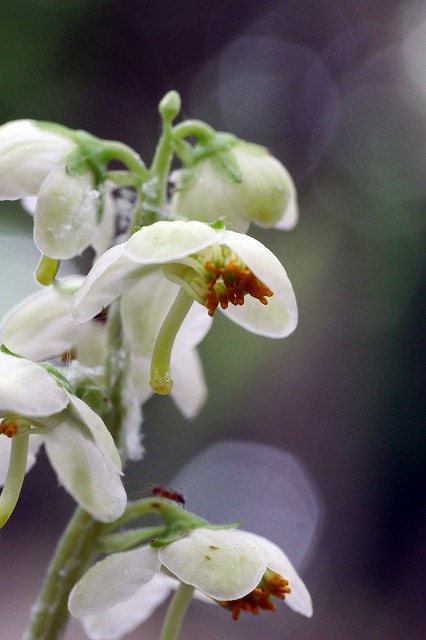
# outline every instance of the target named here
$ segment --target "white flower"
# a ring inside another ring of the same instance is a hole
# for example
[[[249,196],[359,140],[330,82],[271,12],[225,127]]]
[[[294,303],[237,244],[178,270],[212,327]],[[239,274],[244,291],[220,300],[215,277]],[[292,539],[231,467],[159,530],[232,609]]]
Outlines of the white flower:
[[[65,135],[65,129],[28,120],[17,120],[0,126],[0,200],[12,200],[32,197],[36,197],[34,221],[34,240],[41,252],[53,259],[71,258],[82,253],[91,243],[98,227],[98,210],[99,192],[94,188],[92,173],[70,176],[66,168],[66,158],[77,146],[70,136]]]
[[[254,333],[274,338],[285,337],[293,331],[297,323],[297,307],[293,290],[284,268],[274,254],[256,240],[242,234],[214,228],[196,221],[161,221],[137,231],[128,241],[109,250],[95,264],[75,296],[75,315],[78,322],[84,322],[92,318],[118,296],[123,295],[123,323],[135,349],[145,352],[147,358],[151,358],[151,386],[159,393],[169,393],[171,385],[168,369],[170,352],[175,338],[194,300],[199,303],[205,316],[213,316],[217,307],[221,308],[231,320]],[[145,331],[137,332],[138,310],[150,309],[151,325],[144,343]],[[180,293],[171,307],[175,290],[164,283],[165,277],[180,286]],[[204,327],[198,334],[202,337],[208,328]],[[161,325],[166,308],[169,312]]]
[[[192,530],[185,536],[165,546],[158,548],[146,546],[133,550],[112,555],[94,565],[75,586],[70,596],[69,609],[74,616],[82,618],[87,633],[91,640],[116,640],[145,620],[179,582],[193,586],[198,592],[231,610],[235,619],[241,610],[256,613],[261,609],[275,609],[271,598],[276,595],[295,611],[309,617],[312,615],[312,604],[308,590],[283,551],[276,545],[264,538],[248,532],[232,529],[212,529],[201,527]]]
[[[112,437],[101,418],[81,400],[68,391],[43,367],[28,360],[0,352],[0,402],[1,432],[9,437],[0,437],[0,481],[7,484],[6,468],[12,441],[29,435],[31,444],[27,471],[34,462],[37,449],[44,443],[47,455],[60,481],[82,508],[100,521],[113,521],[122,514],[126,504],[126,496],[121,480],[121,461]]]
[[[295,185],[290,175],[283,165],[264,148],[256,145],[239,141],[226,152],[232,155],[241,178],[238,182],[226,177],[226,167],[218,166],[215,156],[206,158],[200,161],[193,167],[177,171],[172,177],[177,185],[170,204],[171,212],[193,220],[211,222],[222,217],[229,227],[241,232],[246,232],[251,222],[263,227],[291,230],[296,225],[298,218],[298,210]]]
[[[0,326],[0,342],[6,344],[9,349],[35,361],[43,361],[64,356],[71,351],[83,366],[95,368],[103,364],[106,346],[106,322],[96,320],[77,326],[71,312],[71,297],[84,281],[84,277],[79,274],[55,281],[54,285],[43,288],[38,292],[27,297],[7,314]]]
[[[83,374],[86,367],[103,371],[106,346],[106,335],[107,323],[102,319],[95,319],[77,326],[71,312],[71,296],[83,282],[83,276],[70,276],[30,296],[13,309],[7,316],[0,327],[0,340],[12,350],[33,360],[47,360],[71,353],[76,359],[66,374],[74,380],[83,364]],[[153,393],[148,381],[153,348],[158,330],[179,287],[165,278],[160,271],[150,274],[123,296],[122,314],[126,321],[124,325],[124,342],[130,346],[127,376],[123,380],[123,400],[124,414],[123,435],[126,457],[134,460],[142,458],[143,449],[140,444],[140,428],[142,420],[140,407]],[[198,304],[189,313],[185,324],[175,342],[171,365],[178,375],[170,396],[186,418],[191,419],[199,412],[207,393],[202,365],[196,347],[211,325],[211,319]],[[156,303],[149,305],[141,304],[148,293]]]

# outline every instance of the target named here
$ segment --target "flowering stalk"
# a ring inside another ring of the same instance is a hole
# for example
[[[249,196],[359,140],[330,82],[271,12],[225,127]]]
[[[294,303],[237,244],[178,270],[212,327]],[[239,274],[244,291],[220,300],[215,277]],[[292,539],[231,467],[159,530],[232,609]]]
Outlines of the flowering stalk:
[[[94,544],[105,525],[95,520],[88,514],[81,509],[77,508],[58,544],[47,573],[43,588],[33,609],[29,627],[24,640],[58,640],[63,636],[69,615],[67,603],[70,590],[86,569],[96,549]]]
[[[163,625],[161,633],[160,640],[177,640],[179,636],[184,617],[188,607],[193,597],[194,587],[181,582],[170,602]]]

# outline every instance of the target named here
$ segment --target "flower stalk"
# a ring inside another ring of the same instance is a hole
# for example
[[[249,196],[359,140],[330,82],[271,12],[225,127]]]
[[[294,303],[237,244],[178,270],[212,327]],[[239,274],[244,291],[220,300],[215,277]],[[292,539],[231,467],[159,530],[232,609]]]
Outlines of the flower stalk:
[[[28,452],[29,438],[29,433],[27,432],[12,438],[11,453],[7,475],[0,498],[0,529],[7,522],[15,507],[20,494],[25,475]]]
[[[171,600],[166,614],[161,633],[160,640],[178,640],[183,621],[187,610],[192,598],[194,590],[192,586],[182,583],[181,582]]]

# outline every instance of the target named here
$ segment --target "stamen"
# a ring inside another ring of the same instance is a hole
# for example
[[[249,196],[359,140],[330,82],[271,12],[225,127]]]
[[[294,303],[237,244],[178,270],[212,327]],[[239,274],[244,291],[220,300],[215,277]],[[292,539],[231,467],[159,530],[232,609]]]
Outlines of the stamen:
[[[243,597],[232,601],[224,601],[218,602],[221,606],[231,611],[233,620],[238,620],[241,610],[257,616],[261,609],[268,611],[275,611],[276,607],[272,601],[272,597],[276,597],[282,600],[285,600],[285,595],[291,592],[288,581],[284,579],[281,575],[267,571],[258,586],[252,591]]]
[[[7,437],[11,438],[17,434],[19,430],[19,427],[16,421],[12,418],[5,418],[0,423],[0,435],[3,434]]]

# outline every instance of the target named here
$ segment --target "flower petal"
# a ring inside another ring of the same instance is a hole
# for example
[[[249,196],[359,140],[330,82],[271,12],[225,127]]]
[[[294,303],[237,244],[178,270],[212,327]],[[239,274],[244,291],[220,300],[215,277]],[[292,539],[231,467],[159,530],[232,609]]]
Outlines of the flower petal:
[[[0,353],[0,415],[12,413],[25,417],[38,417],[49,416],[63,410],[68,405],[68,398],[65,392],[48,372],[42,367],[28,360]]]
[[[207,390],[201,358],[195,349],[189,349],[186,351],[179,351],[179,355],[174,357],[172,352],[171,366],[173,381],[173,385],[171,396],[176,405],[185,418],[190,419],[194,418],[199,412],[207,397]]]
[[[160,221],[149,226],[144,227],[133,235],[126,243],[125,253],[135,261],[141,264],[162,264],[186,257],[203,249],[216,242],[220,242],[222,231],[214,229],[208,225],[197,221]]]
[[[59,259],[67,259],[81,254],[89,245],[97,225],[97,200],[100,194],[93,188],[91,174],[87,174],[83,176],[70,176],[66,171],[65,166],[59,166],[49,174],[40,189],[34,219],[34,241],[42,253],[52,258]]]
[[[134,283],[139,273],[138,267],[124,252],[125,242],[113,247],[104,253],[94,264],[81,287],[75,294],[72,305],[73,313],[78,323],[84,322],[93,318],[105,307],[110,304],[113,300]]]
[[[141,587],[131,596],[107,610],[95,615],[84,617],[81,621],[89,640],[118,640],[135,629],[149,618],[157,607],[167,598],[171,591],[178,586],[179,581],[158,572],[149,582]]]
[[[217,600],[232,600],[242,597],[254,589],[262,578],[267,566],[265,554],[257,542],[243,532],[236,530],[212,530],[205,528],[199,528],[190,532],[187,536],[159,549],[159,557],[164,566],[182,581],[193,586],[206,595]]]
[[[150,545],[133,550],[114,554],[99,562],[86,572],[71,592],[68,604],[71,614],[77,617],[83,617],[107,610],[130,597],[144,585],[150,581],[160,568],[160,564],[157,553]]]
[[[257,544],[259,544],[266,556],[268,568],[279,574],[288,581],[291,593],[285,596],[285,602],[290,608],[299,613],[308,617],[311,617],[313,613],[311,597],[304,583],[298,574],[290,561],[282,549],[270,541],[255,534],[249,534]]]
[[[45,446],[48,457],[57,475],[59,480],[84,510],[88,511],[93,517],[103,522],[109,522],[115,520],[123,513],[127,500],[119,472],[96,442],[93,441],[74,418],[69,417],[66,421],[53,429],[45,435]]]
[[[0,200],[14,200],[29,196],[37,195],[44,180],[53,169],[61,163],[74,144],[69,138],[38,127],[34,121],[28,120],[16,120],[5,124],[0,127]]]
[[[67,392],[70,404],[69,411],[78,421],[81,421],[90,432],[93,438],[116,469],[120,472],[122,467],[121,460],[116,447],[112,436],[100,416],[95,412],[84,402],[76,396]]]
[[[71,297],[63,290],[55,286],[50,286],[28,297],[9,312],[0,328],[1,341],[14,351],[36,361],[46,360],[60,355],[71,348],[75,331],[75,322],[71,313]],[[83,276],[71,276],[60,281],[65,288],[78,288],[83,280]]]
[[[247,295],[242,306],[229,306],[225,313],[230,319],[253,333],[273,338],[282,338],[290,334],[296,328],[298,316],[296,300],[292,286],[284,268],[276,256],[260,242],[248,236],[230,231],[224,231],[222,243],[228,245],[247,265],[257,278],[269,287],[273,293],[266,306],[262,305],[259,301]]]

